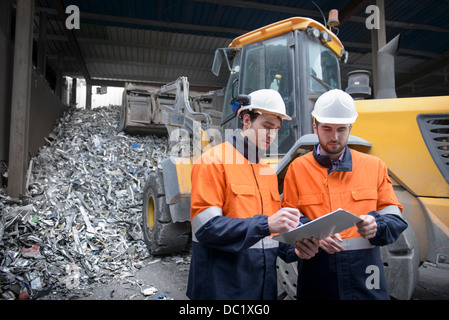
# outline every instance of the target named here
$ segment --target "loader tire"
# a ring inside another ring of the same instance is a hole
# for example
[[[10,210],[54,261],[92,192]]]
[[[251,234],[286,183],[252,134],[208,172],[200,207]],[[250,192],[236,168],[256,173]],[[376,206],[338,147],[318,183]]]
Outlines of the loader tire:
[[[190,227],[190,222],[173,222],[170,214],[169,207],[166,202],[162,172],[155,172],[150,174],[149,178],[145,185],[143,197],[142,228],[144,241],[152,255],[164,255],[181,251],[185,249],[189,241]]]
[[[125,130],[126,116],[125,112],[126,112],[124,107],[121,107],[120,110],[118,122],[118,126],[117,131],[120,132],[124,131]]]

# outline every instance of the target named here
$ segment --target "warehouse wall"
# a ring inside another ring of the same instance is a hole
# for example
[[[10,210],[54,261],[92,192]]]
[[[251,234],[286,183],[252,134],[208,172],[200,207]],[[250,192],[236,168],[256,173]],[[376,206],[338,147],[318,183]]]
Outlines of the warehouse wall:
[[[39,148],[43,146],[45,142],[44,138],[48,136],[53,129],[56,122],[63,114],[66,109],[66,107],[50,88],[44,78],[33,69],[32,76],[30,115],[30,122],[29,149],[32,155],[34,155],[38,152]]]
[[[32,80],[30,106],[29,143],[29,151],[33,156],[38,152],[39,148],[43,146],[45,142],[44,138],[51,132],[58,118],[61,117],[66,108],[61,101],[49,87],[46,80],[33,69],[32,72]],[[12,85],[14,54],[14,45],[10,40],[6,33],[0,27],[0,167],[3,162],[9,162],[10,119],[11,115],[11,105]],[[0,174],[0,187],[5,184],[2,174]]]

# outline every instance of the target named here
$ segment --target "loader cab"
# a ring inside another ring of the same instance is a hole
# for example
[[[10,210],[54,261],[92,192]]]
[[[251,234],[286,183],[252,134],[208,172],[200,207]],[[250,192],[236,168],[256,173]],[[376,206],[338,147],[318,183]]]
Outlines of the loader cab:
[[[308,22],[313,21],[312,26],[307,26],[302,29],[289,28],[286,32],[273,36],[266,36],[267,32],[262,32],[262,39],[245,43],[245,35],[236,39],[231,43],[230,48],[221,49],[221,56],[226,58],[230,73],[225,92],[222,122],[223,129],[234,129],[242,127],[241,120],[236,117],[231,108],[231,100],[238,94],[248,94],[256,90],[268,88],[276,90],[280,93],[284,100],[288,114],[292,117],[292,121],[284,121],[278,135],[276,143],[271,146],[268,154],[275,156],[286,154],[293,145],[302,135],[313,132],[311,111],[317,98],[323,93],[329,90],[341,87],[339,59],[340,55],[327,45],[328,41],[323,39],[324,27],[311,19],[297,18]],[[328,33],[328,39],[335,41]],[[255,37],[252,31],[249,36]],[[263,30],[270,29],[267,25]],[[315,26],[320,25],[322,30]],[[336,49],[338,53],[343,52]]]

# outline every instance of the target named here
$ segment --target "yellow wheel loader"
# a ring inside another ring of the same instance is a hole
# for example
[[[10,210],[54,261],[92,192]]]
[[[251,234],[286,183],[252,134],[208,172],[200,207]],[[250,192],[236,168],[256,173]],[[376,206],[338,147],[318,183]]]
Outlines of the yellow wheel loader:
[[[289,164],[296,158],[310,151],[318,140],[313,133],[311,112],[317,98],[326,91],[341,87],[340,74],[340,63],[346,60],[348,55],[339,39],[323,25],[311,19],[295,17],[272,24],[245,34],[233,40],[229,47],[216,50],[212,72],[217,75],[223,66],[229,71],[229,79],[224,91],[195,95],[188,93],[188,80],[183,77],[151,93],[151,110],[158,110],[161,122],[153,121],[159,117],[151,113],[139,125],[147,128],[149,133],[157,133],[161,123],[166,127],[170,142],[171,156],[162,161],[162,171],[153,173],[146,183],[143,207],[143,227],[145,240],[153,254],[166,254],[185,249],[190,236],[190,211],[191,169],[195,160],[209,147],[222,142],[241,124],[231,109],[231,100],[239,94],[247,94],[258,89],[269,88],[277,90],[283,98],[292,120],[284,122],[276,141],[267,152],[266,160],[273,166],[278,176],[280,193],[282,194],[283,179]],[[397,48],[397,39],[379,51],[380,73],[384,77],[378,96],[383,99],[364,100],[359,98],[370,93],[363,71],[350,75],[348,91],[355,97],[359,116],[353,128],[348,143],[351,148],[378,156],[386,162],[398,197],[404,208],[403,216],[410,225],[395,243],[381,249],[391,296],[398,299],[410,299],[418,280],[418,266],[425,261],[435,262],[439,267],[449,267],[449,96],[424,98],[396,98],[394,91],[394,72],[386,73],[382,68],[393,60],[392,55]],[[297,271],[295,264],[286,264],[278,260],[279,287],[292,299],[296,293]],[[137,124],[132,122],[133,106],[131,89],[124,97],[123,130]]]

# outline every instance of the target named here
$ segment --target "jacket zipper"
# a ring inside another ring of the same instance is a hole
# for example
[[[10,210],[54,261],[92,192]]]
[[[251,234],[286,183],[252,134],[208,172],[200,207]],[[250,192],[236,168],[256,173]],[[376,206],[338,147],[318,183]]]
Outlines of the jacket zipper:
[[[251,169],[252,167],[253,174],[257,187],[259,194],[261,206],[261,212],[262,216],[264,214],[263,209],[263,201],[259,185],[255,172],[253,165],[252,163],[251,165]]]

